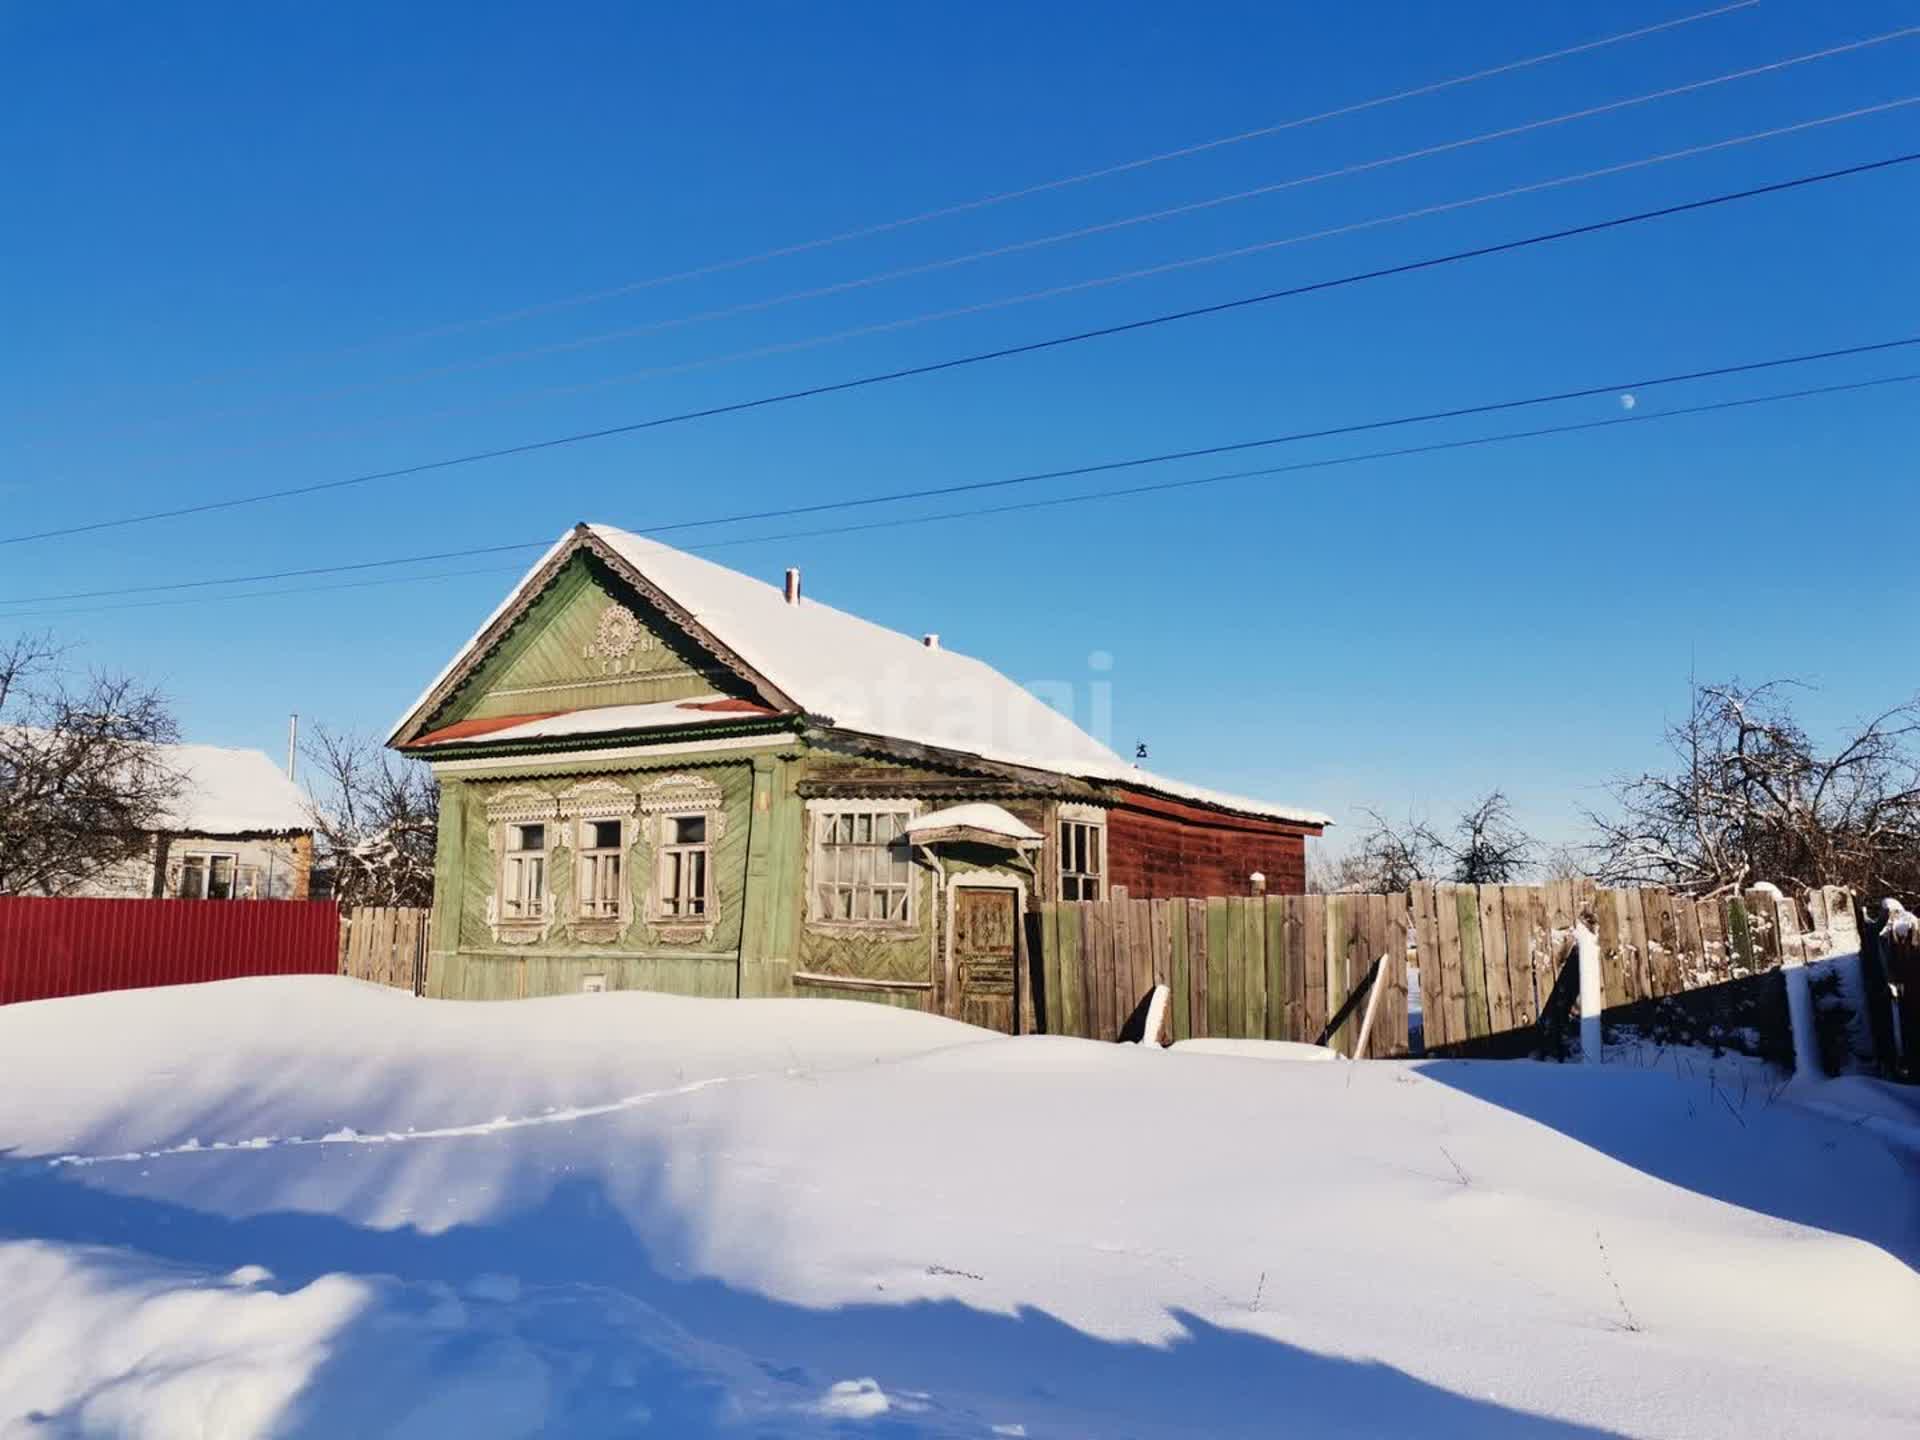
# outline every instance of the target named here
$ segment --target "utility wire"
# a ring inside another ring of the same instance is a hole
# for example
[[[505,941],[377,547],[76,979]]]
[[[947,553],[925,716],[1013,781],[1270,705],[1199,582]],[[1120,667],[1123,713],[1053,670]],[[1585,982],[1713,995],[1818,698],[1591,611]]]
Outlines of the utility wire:
[[[1467,149],[1757,77],[1919,35],[1918,24],[1802,54],[1451,140],[1232,192],[965,253],[742,302],[353,383],[283,395],[263,404],[206,412],[206,419],[256,414],[294,400],[331,399],[499,367],[541,357],[572,352],[708,322],[761,313],[793,303],[819,299],[1158,222]]]
[[[1647,390],[1824,361],[1865,356],[1920,346],[1920,334],[1887,340],[1583,386],[1578,388],[1400,415],[1321,428],[986,479],[636,527],[652,535],[967,494],[1311,441],[1486,415],[1608,395]],[[546,547],[548,540],[496,544],[378,560],[220,577],[0,599],[0,605],[34,604],[265,582],[477,557]]]
[[[523,386],[495,394],[483,404],[464,403],[368,423],[326,426],[243,446],[218,447],[202,453],[231,456],[273,451],[295,441],[365,433],[425,419],[443,419],[475,413],[497,413],[507,403],[525,403],[804,351],[878,334],[890,334],[951,319],[973,316],[1233,260],[1316,241],[1353,234],[1582,183],[1913,106],[1920,100],[1916,95],[1494,191],[1208,253],[934,311],[567,384]],[[218,413],[248,414],[250,409]]]
[[[1706,403],[1665,411],[1641,413],[1349,455],[990,506],[690,544],[685,550],[700,552],[797,539],[842,535],[1096,502],[1219,484],[1585,432],[1920,382],[1920,371]],[[415,583],[482,574],[520,573],[521,567],[490,566],[411,576],[393,576],[326,585],[184,597],[35,612],[19,612],[13,618],[52,617],[311,593],[388,584]],[[552,542],[544,541],[503,548],[544,548]]]
[[[1310,114],[1117,163],[803,241],[476,318],[383,337],[309,355],[350,354],[387,344],[431,339],[605,301],[649,289],[726,272],[894,232],[1045,193],[1057,191],[1431,95],[1754,8],[1760,0],[1735,0],[1726,4]]]
[[[1781,194],[1836,180],[1880,172],[1920,160],[1920,150],[1500,242],[1071,333],[922,364],[580,432],[273,491],[2,537],[0,544],[18,544],[212,512],[417,475],[803,400],[939,373],[1190,320],[1230,313],[1264,304],[1507,253],[1761,197]]]

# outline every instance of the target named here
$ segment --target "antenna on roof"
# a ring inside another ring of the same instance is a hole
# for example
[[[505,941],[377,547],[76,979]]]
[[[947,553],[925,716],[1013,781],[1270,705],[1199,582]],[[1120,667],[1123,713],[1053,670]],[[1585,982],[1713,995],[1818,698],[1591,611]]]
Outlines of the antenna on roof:
[[[801,594],[801,573],[798,567],[788,567],[785,573],[784,593],[786,602],[790,605],[796,605],[800,602]]]
[[[286,770],[287,777],[291,781],[295,779],[297,755],[298,721],[298,712],[290,714]]]

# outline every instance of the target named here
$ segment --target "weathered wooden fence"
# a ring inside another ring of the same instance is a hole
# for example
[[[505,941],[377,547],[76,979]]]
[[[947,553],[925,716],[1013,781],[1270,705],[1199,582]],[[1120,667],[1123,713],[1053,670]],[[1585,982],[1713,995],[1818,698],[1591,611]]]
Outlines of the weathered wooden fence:
[[[1162,983],[1172,992],[1161,1039],[1260,1038],[1328,1043],[1348,1054],[1355,1048],[1373,969],[1381,961],[1384,990],[1368,1054],[1405,1054],[1407,1042],[1406,981],[1408,897],[1404,895],[1314,895],[1049,903],[1030,916],[1028,942],[1035,1020],[1050,1033],[1109,1039],[1140,1032],[1151,990]]]
[[[0,1004],[121,989],[193,983],[249,976],[334,972],[338,918],[336,907],[327,901],[185,901],[165,899],[70,899],[35,897],[0,897]]]
[[[363,906],[341,911],[338,938],[338,972],[347,976],[423,994],[426,982],[431,911],[419,908]]]
[[[1261,1038],[1325,1043],[1353,1055],[1376,963],[1383,990],[1365,1053],[1379,1058],[1409,1053],[1407,965],[1419,967],[1425,1049],[1428,1054],[1498,1054],[1531,1047],[1544,1016],[1578,1014],[1576,975],[1570,967],[1576,923],[1597,936],[1607,1010],[1676,996],[1856,946],[1850,897],[1835,891],[1816,898],[1816,914],[1768,888],[1701,901],[1661,889],[1610,889],[1563,881],[1547,885],[1415,885],[1408,894],[1244,897],[1044,903],[1030,919],[1028,941],[1034,1022],[1047,1032],[1108,1039],[1138,1035],[1152,987],[1165,984],[1172,994],[1162,1038]]]

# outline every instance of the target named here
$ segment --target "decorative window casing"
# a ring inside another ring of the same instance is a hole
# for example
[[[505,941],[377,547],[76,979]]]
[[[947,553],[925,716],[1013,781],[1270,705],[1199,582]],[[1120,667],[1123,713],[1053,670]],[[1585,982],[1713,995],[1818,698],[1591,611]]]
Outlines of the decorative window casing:
[[[585,921],[619,919],[625,911],[625,822],[619,819],[579,820],[576,902],[576,917]]]
[[[505,923],[536,923],[544,921],[548,913],[548,854],[549,824],[541,822],[511,823],[505,827],[505,848],[500,895],[500,918]]]
[[[660,835],[653,909],[656,918],[669,922],[704,921],[709,911],[711,866],[706,813],[662,815],[659,819]]]
[[[488,918],[495,940],[518,944],[529,943],[546,935],[553,918],[551,851],[559,838],[560,818],[555,798],[527,789],[511,789],[493,796],[488,802],[489,844],[497,862],[495,894],[489,899]]]
[[[570,913],[565,918],[568,938],[580,943],[611,943],[621,938],[633,918],[630,852],[635,845],[637,801],[632,789],[609,780],[594,780],[572,786],[556,797],[557,810],[572,841],[574,857]]]
[[[809,867],[809,918],[819,925],[908,929],[914,927],[917,883],[911,848],[903,829],[917,808],[911,801],[838,800],[809,807],[812,828]]]
[[[638,804],[654,854],[652,882],[649,888],[648,922],[663,943],[686,943],[713,939],[721,898],[712,854],[727,828],[723,791],[713,780],[689,774],[676,774],[657,780],[640,791]]]
[[[1064,806],[1060,809],[1057,838],[1058,895],[1061,900],[1092,901],[1107,898],[1107,826],[1104,812],[1082,805]]]

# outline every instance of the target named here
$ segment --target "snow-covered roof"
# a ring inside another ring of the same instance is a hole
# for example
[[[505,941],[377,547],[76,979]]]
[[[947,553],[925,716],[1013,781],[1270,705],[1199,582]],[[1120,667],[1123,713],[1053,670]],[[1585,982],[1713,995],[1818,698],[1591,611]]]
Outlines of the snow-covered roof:
[[[1160,777],[1124,760],[1069,719],[981,660],[902,634],[806,597],[790,604],[777,586],[615,527],[588,524],[585,529],[805,711],[844,731],[918,744],[1084,779],[1123,783],[1180,799],[1313,826],[1332,823],[1319,812],[1240,797]],[[394,728],[395,740],[521,592],[567,544],[572,532],[549,550]],[[617,712],[650,707],[605,707],[564,717],[574,728],[540,734],[585,734],[632,726],[609,724]]]
[[[265,753],[255,750],[184,744],[165,747],[165,761],[184,776],[186,782],[169,818],[169,828],[190,834],[211,835],[310,830],[313,822],[307,796]]]
[[[1022,844],[1039,843],[1044,837],[999,805],[986,802],[971,802],[926,813],[911,820],[903,828],[909,838],[949,830],[966,830],[984,833]]]

